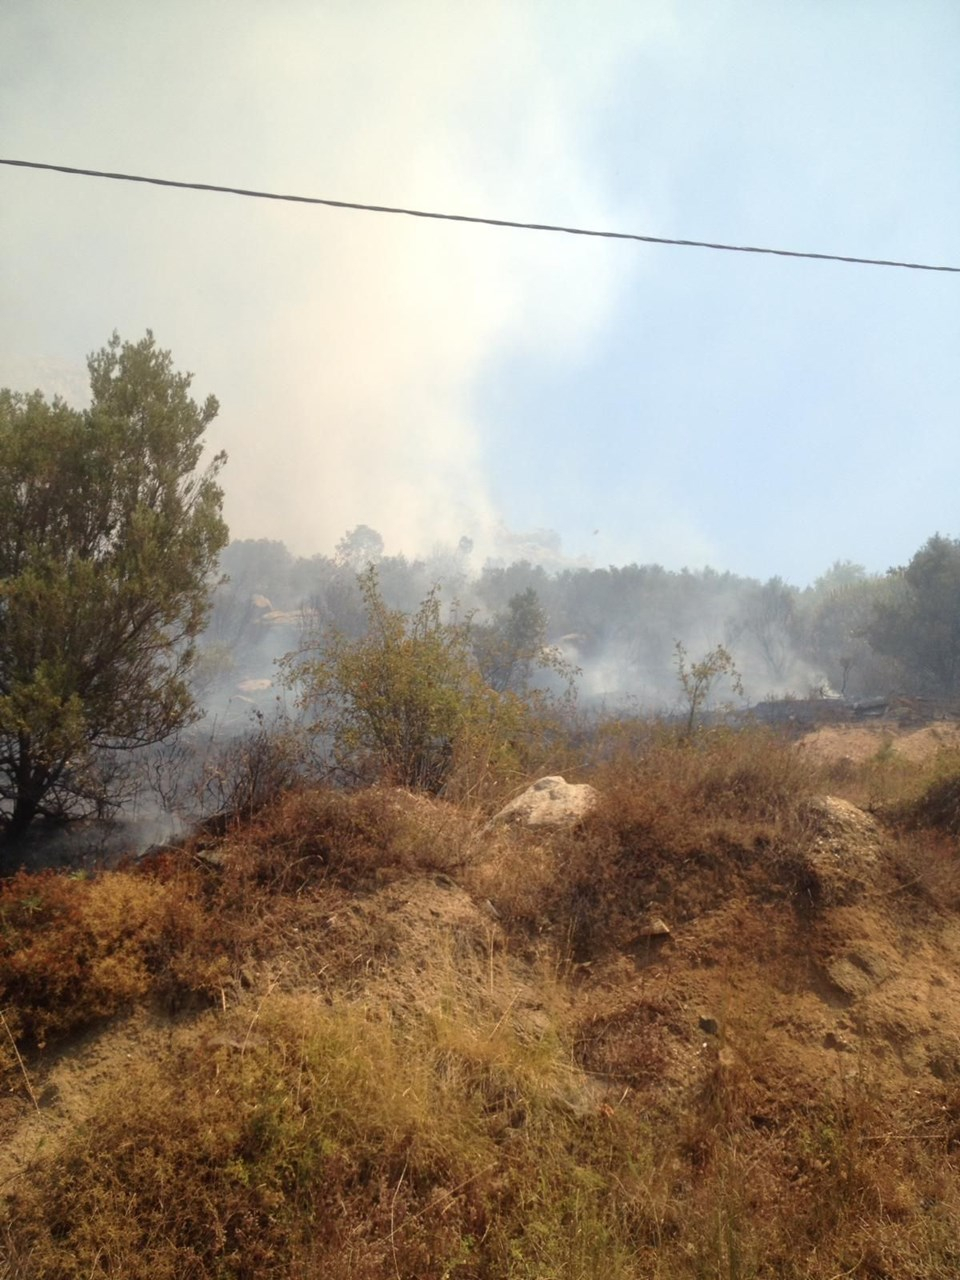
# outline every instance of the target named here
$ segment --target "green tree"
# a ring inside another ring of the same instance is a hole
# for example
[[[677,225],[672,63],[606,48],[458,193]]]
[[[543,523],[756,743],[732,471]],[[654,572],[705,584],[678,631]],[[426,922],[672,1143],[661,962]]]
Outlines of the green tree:
[[[211,577],[227,537],[217,476],[225,459],[222,453],[200,470],[204,431],[219,410],[213,396],[199,406],[189,397],[190,375],[175,372],[169,352],[158,349],[150,332],[139,343],[122,343],[117,335],[88,361],[92,404],[77,412],[60,400],[0,390],[0,827],[6,840],[17,837],[38,816],[62,818],[105,807],[115,800],[117,753],[162,741],[194,716],[188,678],[194,658],[194,641],[206,619]]]
[[[548,647],[546,639],[547,616],[540,604],[536,591],[532,587],[511,597],[505,610],[498,613],[491,622],[474,626],[472,636],[473,646],[481,672],[487,684],[497,692],[526,693],[535,669],[553,669],[567,679],[571,673],[558,653]]]
[[[798,642],[798,626],[796,612],[797,592],[779,577],[774,577],[765,583],[749,586],[742,595],[738,620],[729,630],[729,638],[735,642],[745,636],[751,640],[771,679],[782,685],[788,677]]]
[[[803,593],[798,611],[803,655],[814,668],[825,676],[831,687],[845,697],[858,697],[887,691],[898,684],[897,664],[876,651],[868,642],[867,633],[879,605],[890,600],[898,588],[889,577],[868,574],[863,566],[846,561],[836,563]]]
[[[936,534],[915,554],[906,568],[891,571],[889,593],[877,603],[866,635],[875,651],[893,658],[900,664],[909,687],[918,692],[935,696],[952,697],[960,693],[960,542]]]
[[[344,534],[337,544],[335,550],[335,559],[339,565],[351,568],[358,573],[371,564],[376,564],[383,558],[384,548],[384,540],[381,534],[367,525],[361,524]]]

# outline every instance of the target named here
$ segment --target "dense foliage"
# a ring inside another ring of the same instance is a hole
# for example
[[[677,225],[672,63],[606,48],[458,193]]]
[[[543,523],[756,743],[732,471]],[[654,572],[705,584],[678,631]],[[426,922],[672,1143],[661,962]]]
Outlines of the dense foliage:
[[[190,376],[175,372],[170,355],[149,334],[138,343],[122,342],[117,335],[88,361],[92,403],[83,412],[35,394],[0,391],[0,794],[4,834],[16,837],[39,815],[60,817],[106,806],[115,795],[117,752],[161,741],[188,720],[194,710],[187,679],[194,659],[194,640],[206,622],[211,575],[228,534],[221,516],[222,492],[217,482],[222,454],[202,470],[203,435],[219,408],[212,397],[200,406],[189,397]]]

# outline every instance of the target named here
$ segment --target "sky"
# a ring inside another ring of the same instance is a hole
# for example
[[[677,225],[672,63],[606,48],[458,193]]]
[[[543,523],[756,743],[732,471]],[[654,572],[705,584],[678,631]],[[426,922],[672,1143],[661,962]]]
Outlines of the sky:
[[[148,330],[222,407],[208,441],[228,453],[225,512],[233,537],[282,539],[295,554],[325,552],[360,522],[381,531],[389,553],[428,554],[470,535],[478,558],[544,546],[549,564],[702,566],[805,586],[839,559],[879,572],[905,562],[933,532],[960,538],[960,276],[546,234],[243,199],[0,167],[0,384],[84,402],[87,356],[117,332],[136,341]],[[5,0],[0,7],[0,153],[4,157],[413,208],[695,239],[960,266],[960,7],[952,0],[471,0],[167,0],[163,5],[96,0]]]

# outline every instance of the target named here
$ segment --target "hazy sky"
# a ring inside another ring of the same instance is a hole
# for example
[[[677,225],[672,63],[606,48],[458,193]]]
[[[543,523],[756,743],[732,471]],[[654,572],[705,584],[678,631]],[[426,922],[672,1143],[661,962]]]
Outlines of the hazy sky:
[[[805,584],[838,558],[879,570],[905,561],[932,532],[960,536],[960,277],[543,235],[173,191],[0,167],[0,383],[83,397],[86,357],[116,330],[134,340],[148,328],[222,405],[210,444],[228,449],[227,514],[234,536],[282,538],[298,554],[329,550],[344,531],[362,521],[382,531],[389,551],[423,552],[471,533],[481,552],[496,546],[496,530],[555,529],[570,559],[713,567]],[[960,7],[955,0],[471,0],[142,0],[4,0],[0,7],[0,152],[4,156],[369,202],[704,239],[960,265]]]

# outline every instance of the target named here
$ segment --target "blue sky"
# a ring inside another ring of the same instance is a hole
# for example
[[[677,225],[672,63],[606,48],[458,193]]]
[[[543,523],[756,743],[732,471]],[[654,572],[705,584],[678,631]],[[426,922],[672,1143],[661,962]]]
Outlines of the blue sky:
[[[289,207],[0,169],[0,382],[82,396],[84,357],[115,329],[134,339],[148,327],[222,404],[210,444],[228,449],[227,513],[234,536],[283,538],[297,552],[329,551],[344,530],[363,521],[383,531],[390,551],[425,552],[471,533],[481,553],[503,550],[503,530],[554,529],[570,562],[700,565],[805,584],[839,558],[880,570],[905,561],[933,531],[958,536],[960,277],[548,236]],[[740,243],[960,264],[960,10],[952,0],[763,0],[447,4],[184,0],[119,8],[108,0],[9,0],[0,11],[0,151],[6,156],[383,203]]]

